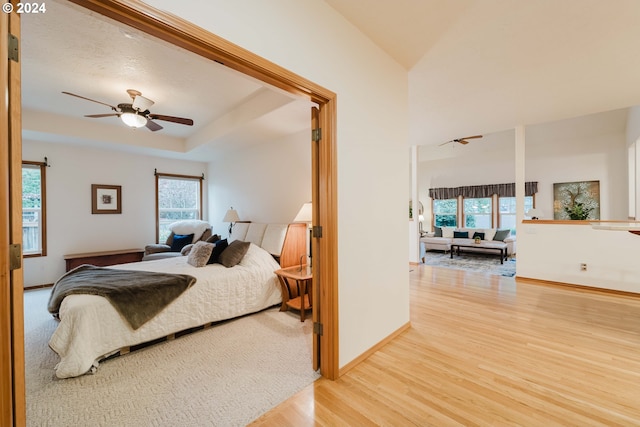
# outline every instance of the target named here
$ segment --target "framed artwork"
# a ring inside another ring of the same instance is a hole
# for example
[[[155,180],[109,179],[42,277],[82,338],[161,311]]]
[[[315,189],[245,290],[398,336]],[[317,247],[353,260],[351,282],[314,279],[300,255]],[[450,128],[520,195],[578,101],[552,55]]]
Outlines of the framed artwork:
[[[559,220],[595,220],[600,219],[600,194],[599,181],[579,181],[581,182],[555,183],[553,192],[554,196],[554,219]]]
[[[92,214],[122,214],[121,197],[121,186],[111,185],[92,184]]]

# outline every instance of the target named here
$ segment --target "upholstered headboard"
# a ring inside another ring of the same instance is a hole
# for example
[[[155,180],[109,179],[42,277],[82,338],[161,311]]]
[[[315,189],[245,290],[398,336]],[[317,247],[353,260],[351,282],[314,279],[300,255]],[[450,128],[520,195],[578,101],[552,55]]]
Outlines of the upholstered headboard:
[[[248,241],[261,247],[273,255],[283,268],[299,264],[301,256],[306,256],[306,224],[302,223],[284,224],[273,224],[246,222],[239,222],[234,225],[232,233],[228,240],[230,242],[234,240]]]

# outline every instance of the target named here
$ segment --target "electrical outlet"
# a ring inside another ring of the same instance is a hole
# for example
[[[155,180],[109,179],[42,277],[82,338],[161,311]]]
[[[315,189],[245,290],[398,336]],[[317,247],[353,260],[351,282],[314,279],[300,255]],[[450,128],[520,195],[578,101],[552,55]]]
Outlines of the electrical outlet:
[[[583,271],[587,271],[587,264],[585,263],[581,263],[580,266],[580,270]]]

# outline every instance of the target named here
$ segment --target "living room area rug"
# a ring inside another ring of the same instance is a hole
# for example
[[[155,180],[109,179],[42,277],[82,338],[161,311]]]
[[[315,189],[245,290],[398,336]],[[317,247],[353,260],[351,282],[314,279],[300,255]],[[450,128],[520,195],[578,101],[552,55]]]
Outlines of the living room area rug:
[[[492,275],[511,277],[515,276],[516,270],[516,258],[510,258],[501,264],[497,255],[477,254],[467,254],[455,255],[451,259],[450,252],[445,253],[436,251],[427,251],[424,259],[425,265],[470,271]]]

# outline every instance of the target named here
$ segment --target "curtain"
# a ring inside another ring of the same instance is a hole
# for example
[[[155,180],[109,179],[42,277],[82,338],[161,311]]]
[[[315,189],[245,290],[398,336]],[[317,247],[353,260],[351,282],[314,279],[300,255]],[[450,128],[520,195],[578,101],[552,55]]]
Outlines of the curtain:
[[[468,198],[481,198],[492,197],[494,194],[500,197],[515,197],[515,183],[507,183],[503,184],[480,185],[472,186],[468,186],[449,188],[444,187],[440,188],[433,188],[429,189],[429,197],[433,199],[452,199],[460,196]],[[525,182],[525,196],[531,196],[537,192],[538,182]]]

